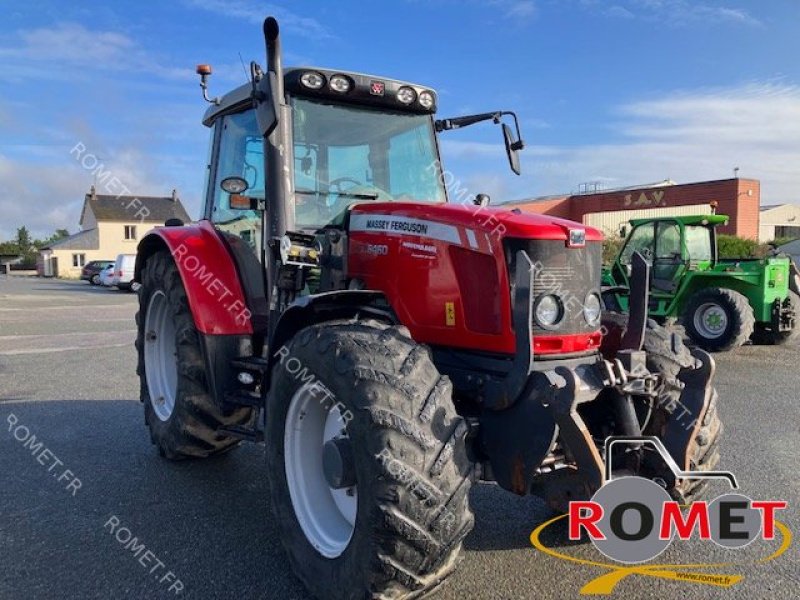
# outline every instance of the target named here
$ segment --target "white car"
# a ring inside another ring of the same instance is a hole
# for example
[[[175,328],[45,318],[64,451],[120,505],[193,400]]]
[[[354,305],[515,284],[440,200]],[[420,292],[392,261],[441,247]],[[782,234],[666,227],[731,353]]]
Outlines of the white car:
[[[136,255],[132,254],[118,254],[114,267],[112,285],[121,290],[126,290],[130,292],[134,274]]]
[[[99,277],[100,284],[105,287],[111,287],[113,284],[114,264],[107,267],[100,272]]]

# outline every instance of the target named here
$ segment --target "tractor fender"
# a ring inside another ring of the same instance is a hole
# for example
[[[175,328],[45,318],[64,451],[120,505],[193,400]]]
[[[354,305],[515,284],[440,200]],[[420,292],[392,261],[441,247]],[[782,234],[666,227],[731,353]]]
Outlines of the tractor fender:
[[[134,282],[141,282],[141,273],[148,258],[158,251],[168,250],[175,261],[186,291],[189,306],[199,333],[210,335],[252,335],[251,312],[248,308],[235,264],[226,245],[209,221],[203,220],[196,224],[174,227],[159,227],[148,233],[138,245],[134,277]]]
[[[276,361],[285,357],[285,346],[298,331],[304,328],[323,321],[351,318],[359,314],[367,314],[392,324],[397,324],[397,320],[383,293],[371,290],[340,290],[301,297],[296,300],[281,314],[276,325],[270,346],[267,375],[268,378]]]

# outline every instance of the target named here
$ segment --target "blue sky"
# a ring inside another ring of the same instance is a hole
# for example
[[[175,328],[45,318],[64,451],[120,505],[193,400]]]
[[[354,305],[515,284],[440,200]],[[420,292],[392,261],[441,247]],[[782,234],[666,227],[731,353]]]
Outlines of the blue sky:
[[[280,18],[286,64],[307,64],[367,72],[428,84],[439,91],[441,117],[503,108],[518,111],[527,147],[522,155],[523,177],[514,177],[507,168],[499,129],[487,124],[444,134],[443,161],[466,188],[491,194],[494,202],[577,190],[580,183],[598,181],[608,188],[671,179],[681,182],[730,177],[737,166],[741,176],[762,179],[764,203],[796,202],[800,185],[800,41],[800,3],[795,0],[609,0],[440,0],[259,2],[251,0],[171,0],[110,3],[0,0],[0,239],[7,239],[23,223],[41,237],[62,226],[76,232],[82,199],[93,178],[69,153],[80,142],[133,192],[142,195],[165,195],[176,186],[192,217],[198,214],[208,132],[199,122],[205,109],[193,70],[198,61],[213,64],[212,93],[220,93],[245,81],[239,56],[264,62],[260,23],[268,13]]]

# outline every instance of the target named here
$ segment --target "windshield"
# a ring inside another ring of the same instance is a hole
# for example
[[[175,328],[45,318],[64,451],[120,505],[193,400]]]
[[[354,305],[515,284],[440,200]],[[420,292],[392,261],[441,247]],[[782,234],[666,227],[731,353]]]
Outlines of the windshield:
[[[430,116],[398,113],[334,104],[322,101],[293,98],[293,109],[296,224],[298,228],[317,228],[335,220],[350,204],[375,200],[390,201],[446,202],[446,197],[440,174],[433,130]]]

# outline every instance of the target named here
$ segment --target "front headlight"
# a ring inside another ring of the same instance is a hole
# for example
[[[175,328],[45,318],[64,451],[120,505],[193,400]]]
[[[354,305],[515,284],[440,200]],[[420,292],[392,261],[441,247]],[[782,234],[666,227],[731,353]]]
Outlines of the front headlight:
[[[546,295],[539,298],[536,302],[534,310],[534,316],[538,324],[544,327],[551,327],[560,322],[563,316],[563,306],[557,296],[553,295]]]
[[[583,311],[585,319],[589,325],[597,325],[600,323],[602,310],[601,305],[601,301],[599,297],[596,293],[592,292],[586,296],[586,298],[584,302]]]

